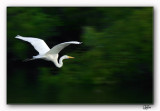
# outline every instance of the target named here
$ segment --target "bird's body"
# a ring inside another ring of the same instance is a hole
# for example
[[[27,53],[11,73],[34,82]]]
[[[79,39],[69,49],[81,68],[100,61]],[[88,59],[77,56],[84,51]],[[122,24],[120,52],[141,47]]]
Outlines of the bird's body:
[[[50,49],[46,43],[41,39],[30,37],[23,37],[19,35],[18,35],[14,38],[20,39],[24,41],[26,41],[30,43],[31,43],[31,44],[35,49],[36,50],[39,52],[39,55],[35,56],[33,56],[32,60],[37,59],[44,59],[50,61],[52,61],[56,66],[60,68],[61,67],[63,66],[63,60],[65,59],[74,58],[66,55],[62,56],[59,60],[59,64],[58,61],[58,53],[64,48],[71,44],[81,44],[81,42],[74,41],[66,42],[59,44]]]

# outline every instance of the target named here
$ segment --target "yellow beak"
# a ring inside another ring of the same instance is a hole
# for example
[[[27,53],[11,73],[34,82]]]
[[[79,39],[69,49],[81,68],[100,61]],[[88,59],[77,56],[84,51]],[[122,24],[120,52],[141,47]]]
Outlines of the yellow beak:
[[[73,58],[75,57],[68,56],[68,58]]]

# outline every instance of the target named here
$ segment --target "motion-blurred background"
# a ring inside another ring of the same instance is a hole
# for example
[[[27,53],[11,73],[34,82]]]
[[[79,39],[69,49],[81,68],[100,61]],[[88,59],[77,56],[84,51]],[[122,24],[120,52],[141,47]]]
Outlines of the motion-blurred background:
[[[86,103],[113,104],[145,104],[143,103],[152,104],[153,102],[153,26],[153,7],[8,7],[7,10],[7,103],[10,104],[15,103],[22,104],[27,103],[57,104],[61,103],[63,104],[68,103],[72,104],[77,103],[82,104]],[[22,61],[38,54],[29,43],[15,39],[16,35],[41,38],[48,44],[50,48],[59,43],[69,41],[79,41],[84,43],[80,45],[73,45],[69,46],[60,52],[60,56],[68,54],[76,58],[74,59],[65,60],[63,67],[59,69],[51,62],[43,60],[37,60],[25,62]]]

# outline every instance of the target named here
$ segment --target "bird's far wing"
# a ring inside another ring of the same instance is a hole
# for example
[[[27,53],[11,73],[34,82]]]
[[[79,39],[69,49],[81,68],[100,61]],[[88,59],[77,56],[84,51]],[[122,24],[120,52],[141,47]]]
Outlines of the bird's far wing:
[[[23,37],[19,35],[18,35],[14,38],[20,39],[24,41],[26,41],[32,44],[36,51],[37,50],[41,56],[42,53],[43,54],[44,54],[50,50],[50,49],[46,43],[41,39],[29,37]]]
[[[51,49],[51,50],[46,53],[48,54],[57,54],[64,48],[71,44],[81,44],[81,42],[73,41],[69,41],[71,42],[65,42],[57,45],[52,48]]]

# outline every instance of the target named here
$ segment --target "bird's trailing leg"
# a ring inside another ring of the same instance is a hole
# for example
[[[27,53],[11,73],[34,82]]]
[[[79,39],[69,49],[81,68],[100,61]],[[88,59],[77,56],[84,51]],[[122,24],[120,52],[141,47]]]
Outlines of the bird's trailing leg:
[[[23,61],[23,62],[27,62],[35,59],[26,59],[24,60]]]

